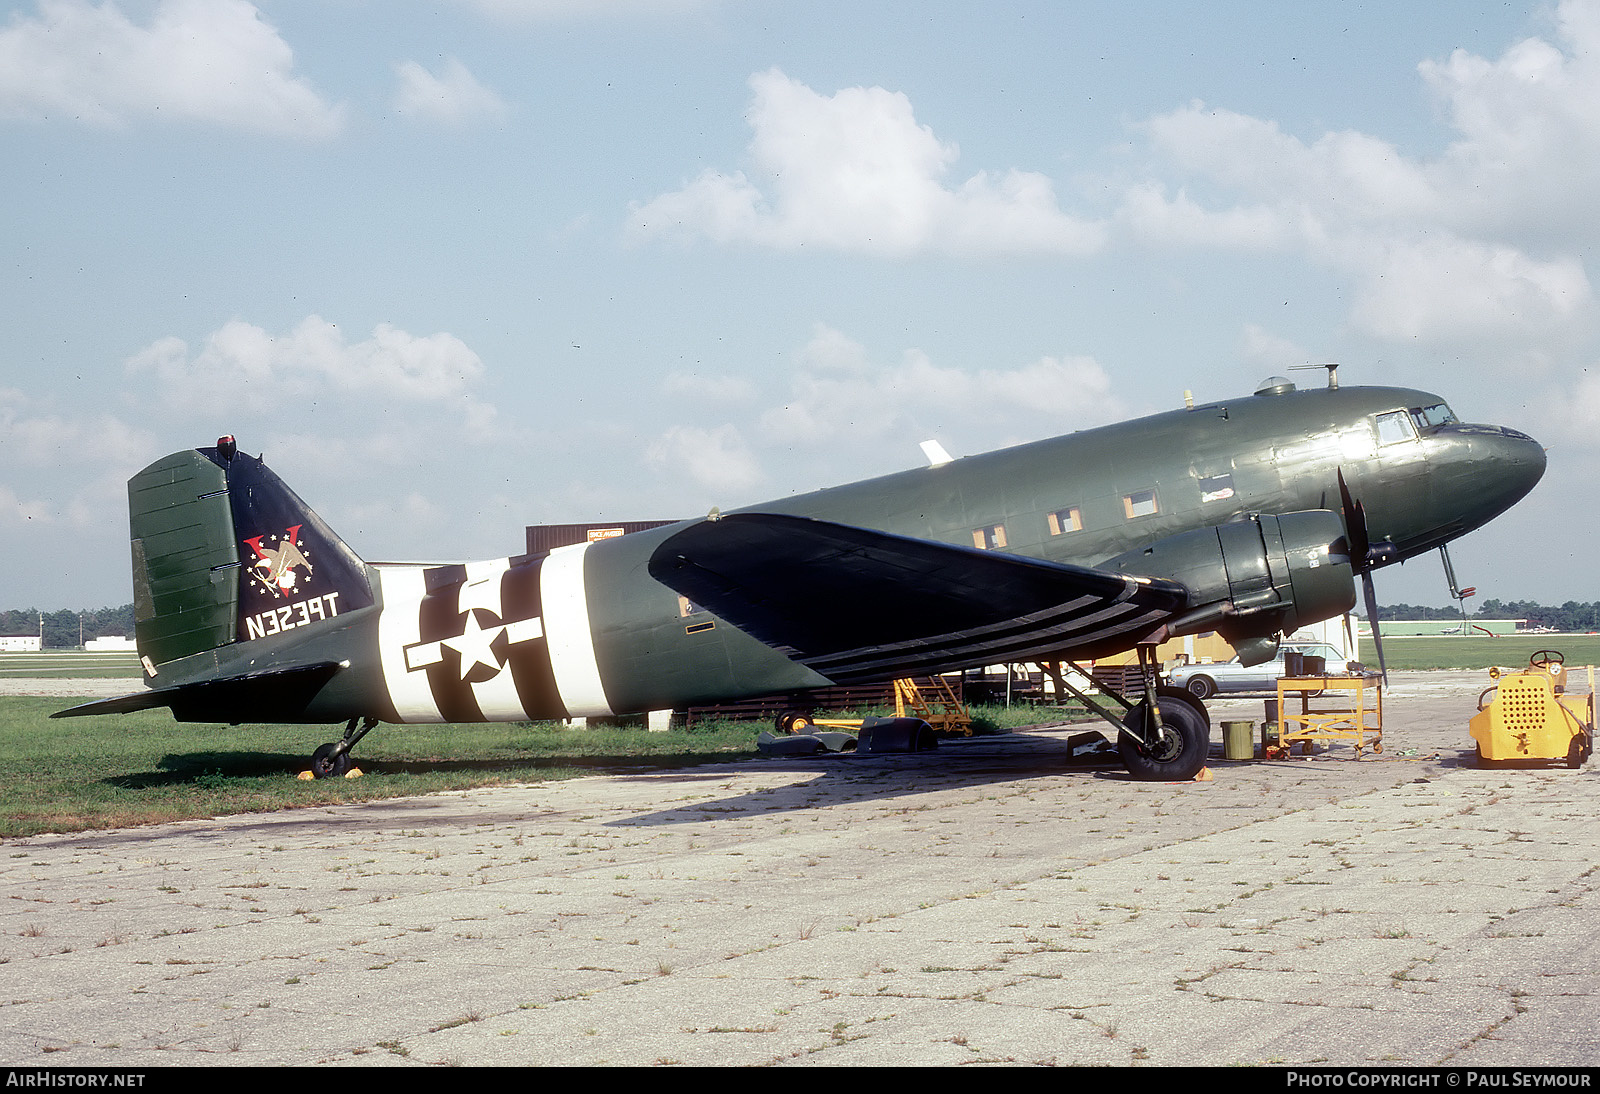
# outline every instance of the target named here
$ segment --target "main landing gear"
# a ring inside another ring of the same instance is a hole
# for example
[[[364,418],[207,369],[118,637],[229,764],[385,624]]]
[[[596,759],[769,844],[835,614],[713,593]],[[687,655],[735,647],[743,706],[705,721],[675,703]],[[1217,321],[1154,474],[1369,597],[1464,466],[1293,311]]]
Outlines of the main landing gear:
[[[378,723],[378,718],[369,716],[364,719],[352,718],[347,725],[342,739],[338,742],[325,743],[316,749],[311,758],[310,771],[316,779],[344,777],[351,767],[350,751],[358,741]],[[358,721],[362,722],[360,729],[356,729]]]
[[[1117,750],[1133,778],[1150,781],[1189,781],[1204,767],[1210,750],[1210,722],[1203,703],[1194,695],[1181,689],[1158,685],[1154,644],[1143,644],[1137,647],[1144,697],[1136,704],[1113,690],[1102,688],[1100,692],[1122,706],[1120,713],[1062,681],[1064,687],[1106,721],[1117,728]]]

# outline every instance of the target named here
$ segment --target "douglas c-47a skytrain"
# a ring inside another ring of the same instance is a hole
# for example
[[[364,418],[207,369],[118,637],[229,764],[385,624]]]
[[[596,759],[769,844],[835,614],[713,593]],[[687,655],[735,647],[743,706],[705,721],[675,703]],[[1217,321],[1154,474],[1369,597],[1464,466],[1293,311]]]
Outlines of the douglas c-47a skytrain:
[[[1153,644],[1172,636],[1217,630],[1252,664],[1272,658],[1280,635],[1350,610],[1361,578],[1372,606],[1370,571],[1439,547],[1490,520],[1528,493],[1544,473],[1545,451],[1527,435],[1502,427],[1462,424],[1439,396],[1402,388],[1339,387],[1330,367],[1328,388],[1302,391],[1274,376],[1251,396],[1170,412],[551,552],[455,565],[368,565],[261,462],[224,437],[215,447],[173,453],[129,480],[137,643],[148,690],[59,712],[70,717],[168,706],[179,721],[347,723],[343,738],[316,750],[313,771],[330,776],[348,768],[350,747],[378,722],[561,719],[641,712],[1017,661],[1081,660],[1139,648],[1145,671],[1142,694],[1114,697],[1126,712],[1114,725],[1120,754],[1136,777],[1190,779],[1206,761],[1210,734],[1205,708],[1189,694],[1156,685]]]

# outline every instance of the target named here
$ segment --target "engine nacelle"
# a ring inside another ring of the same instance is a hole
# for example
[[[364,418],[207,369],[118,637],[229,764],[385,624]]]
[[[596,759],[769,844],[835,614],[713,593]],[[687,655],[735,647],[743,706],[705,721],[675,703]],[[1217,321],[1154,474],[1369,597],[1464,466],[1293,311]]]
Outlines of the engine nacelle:
[[[1319,509],[1279,515],[1264,514],[1168,537],[1145,548],[1111,558],[1097,567],[1135,575],[1171,578],[1190,589],[1190,608],[1169,623],[1170,634],[1181,635],[1214,629],[1238,648],[1245,664],[1269,660],[1276,643],[1260,641],[1349,611],[1355,605],[1356,591],[1344,525],[1337,513]]]

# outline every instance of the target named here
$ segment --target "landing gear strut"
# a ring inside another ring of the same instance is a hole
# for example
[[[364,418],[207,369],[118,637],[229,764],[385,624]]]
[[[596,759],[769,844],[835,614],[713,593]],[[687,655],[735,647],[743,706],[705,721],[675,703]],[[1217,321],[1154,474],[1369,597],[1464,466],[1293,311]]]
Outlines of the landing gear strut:
[[[351,765],[350,751],[358,741],[378,723],[378,718],[369,716],[364,719],[352,718],[347,725],[342,739],[338,742],[325,743],[316,749],[311,759],[310,770],[315,778],[340,778],[347,773]],[[358,721],[362,722],[361,729],[356,729]]]
[[[1123,708],[1119,712],[1092,699],[1067,683],[1066,688],[1096,714],[1117,728],[1117,750],[1133,778],[1152,781],[1188,781],[1204,767],[1210,748],[1210,724],[1203,702],[1185,690],[1156,684],[1155,645],[1143,644],[1137,646],[1144,696],[1138,704],[1103,686],[1100,690]]]

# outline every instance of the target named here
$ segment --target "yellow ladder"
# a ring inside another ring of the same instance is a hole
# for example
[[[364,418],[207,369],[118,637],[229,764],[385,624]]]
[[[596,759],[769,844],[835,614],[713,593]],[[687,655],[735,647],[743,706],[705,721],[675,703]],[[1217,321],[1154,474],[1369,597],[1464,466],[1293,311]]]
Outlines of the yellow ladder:
[[[934,675],[920,684],[913,678],[895,679],[896,717],[912,716],[921,718],[937,731],[971,735],[972,720],[968,710],[946,678]]]

